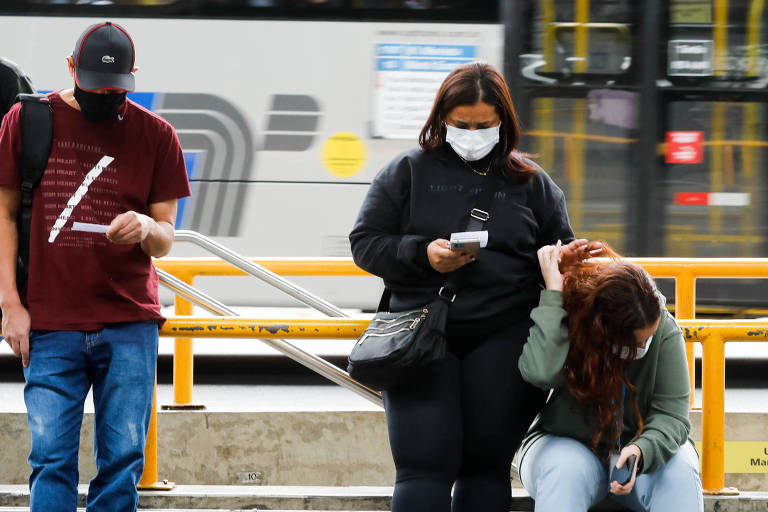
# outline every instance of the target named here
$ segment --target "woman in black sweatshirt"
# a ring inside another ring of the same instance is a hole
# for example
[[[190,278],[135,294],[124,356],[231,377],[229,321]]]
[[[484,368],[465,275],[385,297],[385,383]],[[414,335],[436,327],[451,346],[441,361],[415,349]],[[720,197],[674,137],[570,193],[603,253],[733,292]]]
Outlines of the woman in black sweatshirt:
[[[582,256],[600,249],[572,236],[563,193],[544,171],[516,150],[519,134],[517,119],[505,81],[498,71],[485,63],[473,63],[457,67],[443,82],[416,148],[397,156],[373,180],[350,237],[354,261],[362,268],[382,278],[391,292],[390,311],[405,311],[433,302],[448,273],[456,271],[457,293],[449,307],[447,328],[448,354],[439,367],[416,381],[383,393],[391,446],[397,471],[392,512],[507,512],[510,501],[510,467],[512,456],[529,424],[544,402],[543,392],[524,382],[516,366],[531,323],[529,315],[539,296],[540,280],[536,250],[541,246],[563,241],[565,259]],[[498,183],[483,229],[488,231],[487,245],[476,255],[450,249],[450,233],[464,231],[480,190],[490,178]]]

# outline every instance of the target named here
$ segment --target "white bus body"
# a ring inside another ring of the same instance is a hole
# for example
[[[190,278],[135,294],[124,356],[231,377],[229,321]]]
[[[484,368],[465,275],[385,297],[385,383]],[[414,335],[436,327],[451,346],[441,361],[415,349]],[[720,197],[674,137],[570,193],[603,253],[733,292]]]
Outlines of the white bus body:
[[[178,228],[198,231],[248,257],[350,256],[348,235],[372,177],[395,155],[417,144],[416,139],[438,86],[450,68],[465,61],[480,60],[502,67],[503,27],[497,24],[482,24],[127,18],[111,20],[124,26],[133,37],[136,49],[137,93],[131,97],[168,119],[176,128],[184,148],[194,196],[180,204]],[[16,62],[27,72],[38,90],[46,91],[72,87],[65,61],[83,28],[103,18],[1,16],[0,21],[0,46],[3,56]],[[377,303],[381,282],[372,278],[302,278],[294,280],[340,307],[371,308]],[[296,302],[250,278],[200,278],[197,284],[226,303],[250,305],[288,305]],[[173,256],[205,255],[187,244],[175,245]]]

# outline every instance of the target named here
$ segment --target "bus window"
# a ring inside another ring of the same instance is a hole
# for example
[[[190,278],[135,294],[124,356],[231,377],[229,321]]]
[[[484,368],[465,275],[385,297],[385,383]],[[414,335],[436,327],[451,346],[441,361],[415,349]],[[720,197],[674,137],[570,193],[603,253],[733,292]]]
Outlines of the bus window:
[[[625,228],[626,208],[629,203],[627,186],[633,166],[633,160],[638,102],[636,93],[630,91],[593,89],[586,98],[537,98],[532,101],[532,119],[524,123],[531,128],[525,132],[522,147],[535,155],[535,160],[550,174],[566,195],[570,220],[576,236],[606,241],[620,253],[626,250]]]
[[[741,85],[756,88],[764,88],[768,83],[768,10],[763,0],[672,0],[669,12],[669,26],[666,52],[667,56],[666,74],[671,83],[678,85],[702,85],[725,86]]]
[[[526,53],[520,56],[519,108],[524,129],[521,148],[533,154],[537,162],[550,174],[566,195],[571,224],[577,237],[605,240],[621,253],[628,251],[627,216],[634,197],[631,185],[637,152],[639,95],[634,79],[632,57],[637,51],[635,34],[639,26],[638,7],[628,0],[585,2],[577,0],[534,0],[529,3],[530,32],[519,46]]]
[[[679,257],[758,257],[765,254],[767,216],[768,184],[763,170],[768,159],[768,127],[767,122],[768,108],[763,102],[675,101],[668,105],[669,124],[665,154],[667,169],[665,174],[664,193],[668,205],[665,218],[665,255]],[[683,134],[683,144],[675,144],[675,134]]]
[[[633,3],[628,0],[616,0],[600,2],[585,2],[558,0],[540,0],[534,3],[534,33],[531,39],[531,53],[524,58],[528,67],[523,74],[530,79],[567,79],[575,75],[579,81],[592,77],[596,80],[614,79],[629,72],[631,65],[633,39]]]

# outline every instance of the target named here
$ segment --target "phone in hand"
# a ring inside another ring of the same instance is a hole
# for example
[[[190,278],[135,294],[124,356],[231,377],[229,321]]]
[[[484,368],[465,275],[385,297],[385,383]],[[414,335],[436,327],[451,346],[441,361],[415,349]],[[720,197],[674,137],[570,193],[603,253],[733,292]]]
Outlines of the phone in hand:
[[[480,248],[481,242],[479,239],[453,239],[450,241],[451,251],[463,251],[467,252],[476,256],[478,253]]]
[[[621,468],[617,468],[616,465],[620,454],[613,454],[610,459],[610,465],[609,482],[615,481],[621,485],[627,484],[631,479],[637,460],[637,455],[631,455],[625,462],[624,466]]]

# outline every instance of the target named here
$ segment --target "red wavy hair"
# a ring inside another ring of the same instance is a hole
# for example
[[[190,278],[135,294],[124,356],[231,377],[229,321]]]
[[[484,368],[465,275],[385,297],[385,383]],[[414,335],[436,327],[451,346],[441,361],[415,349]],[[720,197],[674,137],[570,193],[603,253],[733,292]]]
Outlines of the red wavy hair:
[[[610,446],[615,446],[620,433],[614,426],[621,409],[623,383],[630,392],[631,400],[638,422],[638,435],[643,431],[643,423],[636,399],[635,387],[625,378],[625,371],[638,352],[635,330],[647,328],[660,318],[662,306],[655,283],[645,270],[635,264],[623,260],[605,244],[608,261],[585,260],[564,269],[563,306],[569,315],[567,321],[570,343],[570,347],[564,367],[569,392],[583,405],[597,408],[597,432],[592,440],[592,448],[595,453],[602,438],[608,433]],[[628,354],[625,360],[618,356],[623,352]]]

